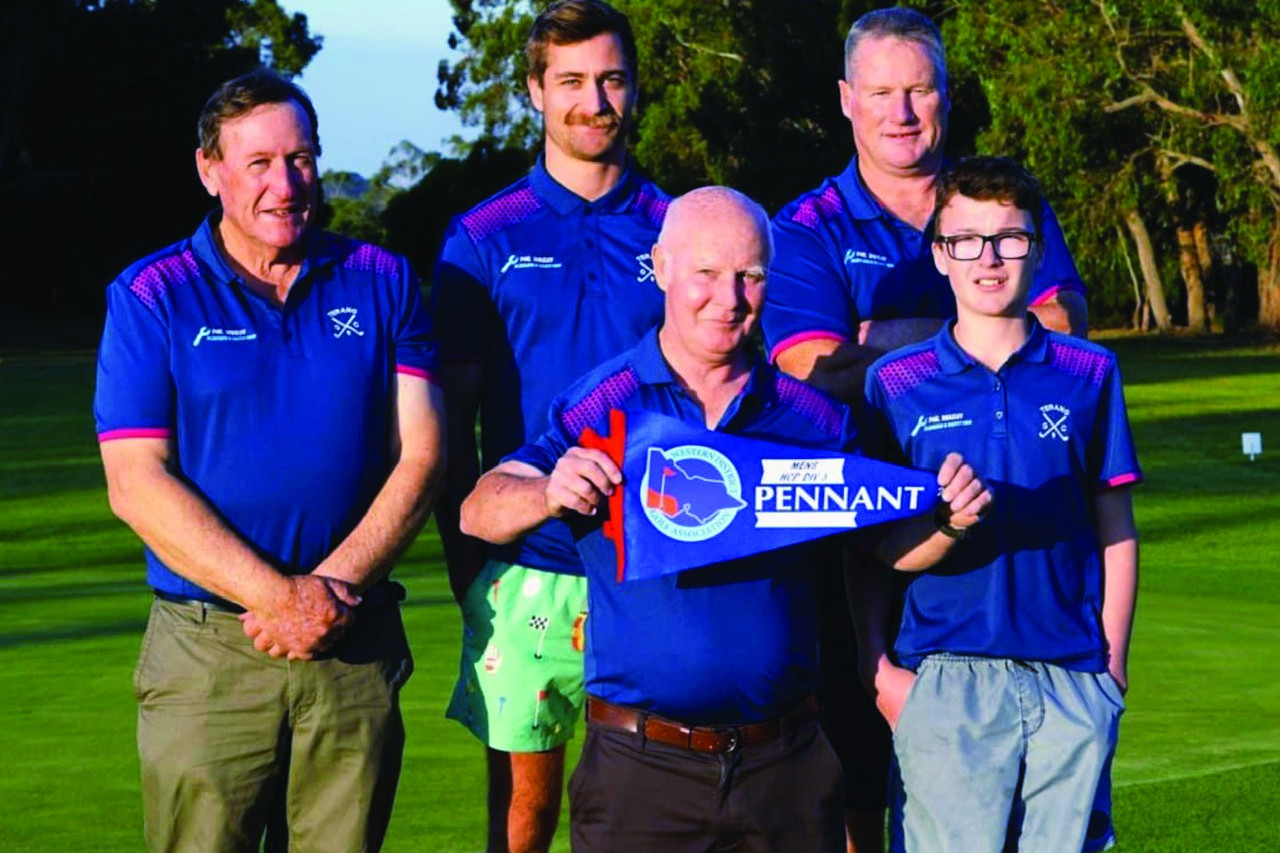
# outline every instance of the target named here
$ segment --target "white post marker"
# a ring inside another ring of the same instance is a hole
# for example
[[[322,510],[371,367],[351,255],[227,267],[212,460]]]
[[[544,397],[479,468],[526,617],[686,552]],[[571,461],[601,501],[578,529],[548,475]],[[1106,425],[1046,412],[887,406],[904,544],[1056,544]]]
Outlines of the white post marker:
[[[1242,452],[1249,456],[1250,462],[1254,461],[1256,456],[1263,454],[1262,445],[1261,434],[1257,432],[1242,433]]]

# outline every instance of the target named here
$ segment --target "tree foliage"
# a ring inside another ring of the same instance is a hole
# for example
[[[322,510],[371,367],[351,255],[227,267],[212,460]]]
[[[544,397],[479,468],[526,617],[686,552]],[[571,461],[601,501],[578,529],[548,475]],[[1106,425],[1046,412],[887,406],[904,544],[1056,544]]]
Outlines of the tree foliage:
[[[213,206],[196,179],[193,159],[196,117],[206,98],[220,83],[265,61],[288,75],[299,72],[320,47],[320,40],[309,35],[304,15],[286,15],[272,0],[9,0],[0,6],[0,36],[6,60],[0,74],[0,208],[5,211],[0,247],[6,259],[7,281],[0,294],[4,303],[63,310],[101,311],[101,293],[109,278],[131,261],[182,236]]]
[[[878,4],[853,0],[815,0],[801,4],[784,0],[685,2],[680,0],[620,0],[615,5],[630,17],[640,54],[640,100],[633,150],[640,163],[665,188],[675,193],[705,183],[730,183],[775,208],[845,165],[851,149],[848,126],[839,111],[836,83],[842,71],[842,36],[853,18]],[[522,49],[536,11],[547,4],[513,0],[452,0],[455,12],[451,47],[465,46],[469,55],[455,64],[441,63],[437,105],[454,109],[490,143],[535,150],[541,141],[540,124],[527,99]]]
[[[1192,325],[1200,325],[1199,280],[1220,270],[1219,278],[1239,273],[1241,261],[1257,266],[1261,323],[1280,329],[1280,125],[1275,108],[1280,96],[1280,61],[1274,48],[1280,35],[1280,4],[1213,0],[1151,0],[1123,5],[1103,0],[993,0],[959,3],[945,19],[944,28],[954,65],[981,78],[992,120],[978,141],[982,148],[1021,156],[1045,181],[1072,235],[1078,258],[1086,258],[1096,300],[1112,310],[1120,304],[1132,256],[1123,235],[1145,227],[1163,260],[1158,269],[1166,276],[1178,270],[1191,293],[1175,293]]]

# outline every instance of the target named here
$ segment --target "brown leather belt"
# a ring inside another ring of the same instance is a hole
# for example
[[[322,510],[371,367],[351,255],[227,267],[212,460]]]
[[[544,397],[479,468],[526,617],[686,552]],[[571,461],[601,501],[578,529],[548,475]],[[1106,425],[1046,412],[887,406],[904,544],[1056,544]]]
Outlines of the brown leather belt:
[[[586,715],[588,722],[604,728],[635,734],[642,732],[647,740],[700,752],[720,754],[732,752],[742,746],[757,744],[777,739],[786,729],[816,718],[818,711],[817,699],[811,696],[783,716],[765,721],[734,726],[690,726],[628,707],[616,705],[594,697],[588,697]]]

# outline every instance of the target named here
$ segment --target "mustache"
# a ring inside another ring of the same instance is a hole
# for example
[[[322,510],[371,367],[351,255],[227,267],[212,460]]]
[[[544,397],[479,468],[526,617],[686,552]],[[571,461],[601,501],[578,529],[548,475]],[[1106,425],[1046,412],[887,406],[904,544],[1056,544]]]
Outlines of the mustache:
[[[598,115],[570,115],[566,117],[566,124],[590,127],[596,129],[610,129],[621,125],[621,119],[614,113]]]

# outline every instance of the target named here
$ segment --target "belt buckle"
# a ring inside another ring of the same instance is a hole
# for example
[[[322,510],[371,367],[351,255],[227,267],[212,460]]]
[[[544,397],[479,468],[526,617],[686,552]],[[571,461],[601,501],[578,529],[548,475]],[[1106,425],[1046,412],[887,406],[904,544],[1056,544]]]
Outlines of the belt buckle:
[[[735,727],[724,732],[728,739],[726,747],[724,751],[727,755],[735,752],[740,745],[740,731]]]

